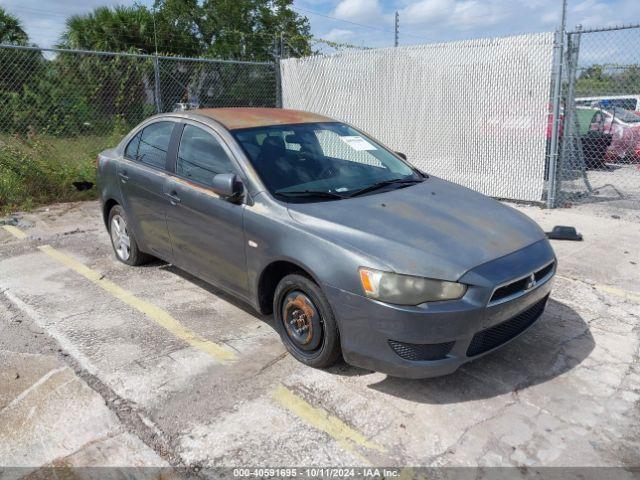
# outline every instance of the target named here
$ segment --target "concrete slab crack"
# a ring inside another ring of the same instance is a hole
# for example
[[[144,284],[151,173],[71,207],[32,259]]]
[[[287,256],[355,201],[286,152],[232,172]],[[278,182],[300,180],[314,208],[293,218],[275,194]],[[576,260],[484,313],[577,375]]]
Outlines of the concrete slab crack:
[[[135,403],[123,398],[95,375],[82,368],[78,362],[71,356],[62,356],[64,360],[85,383],[102,397],[106,405],[119,419],[126,431],[136,436],[145,444],[153,450],[163,459],[176,469],[178,474],[191,478],[199,476],[197,470],[185,462],[179,454],[175,452],[170,440],[144,413]]]

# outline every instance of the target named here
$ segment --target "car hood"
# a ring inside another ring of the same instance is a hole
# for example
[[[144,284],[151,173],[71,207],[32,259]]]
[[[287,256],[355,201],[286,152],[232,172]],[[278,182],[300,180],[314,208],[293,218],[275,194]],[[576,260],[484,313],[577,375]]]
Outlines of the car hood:
[[[430,177],[422,183],[408,187],[345,200],[294,204],[288,204],[290,216],[317,235],[339,244],[353,248],[385,265],[391,270],[401,273],[455,281],[470,269],[518,250],[545,238],[545,234],[536,223],[523,214],[484,195],[435,177]]]

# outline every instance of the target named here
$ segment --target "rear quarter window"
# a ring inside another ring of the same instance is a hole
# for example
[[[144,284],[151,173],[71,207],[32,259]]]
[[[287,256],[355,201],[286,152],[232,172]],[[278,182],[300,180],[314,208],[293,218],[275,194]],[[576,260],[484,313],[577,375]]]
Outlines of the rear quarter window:
[[[138,132],[128,144],[125,149],[124,155],[128,158],[133,160],[137,160],[138,149],[140,140],[141,132]]]
[[[125,149],[125,157],[145,164],[164,169],[166,164],[167,153],[172,133],[174,126],[174,122],[156,122],[146,127],[134,136]]]

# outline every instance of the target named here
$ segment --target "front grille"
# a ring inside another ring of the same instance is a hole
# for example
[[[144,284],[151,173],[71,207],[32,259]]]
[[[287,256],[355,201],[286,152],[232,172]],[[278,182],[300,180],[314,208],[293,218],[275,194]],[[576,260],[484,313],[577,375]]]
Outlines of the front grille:
[[[545,267],[535,272],[534,274],[536,282],[538,282],[548,275],[552,270],[554,265],[553,262]]]
[[[525,291],[529,279],[528,277],[523,279],[516,281],[504,286],[497,289],[492,296],[490,301],[493,302],[506,298],[521,292]]]
[[[407,360],[418,361],[438,360],[443,359],[449,354],[455,342],[451,342],[432,344],[416,344],[406,343],[392,340],[388,340],[389,344],[396,354],[397,354],[402,358]]]
[[[527,277],[520,279],[498,288],[494,292],[490,300],[490,304],[518,294],[523,293],[527,290],[527,286],[530,285],[531,278],[528,275]],[[536,283],[544,279],[553,269],[555,261],[538,270],[532,272],[532,273]]]
[[[467,356],[470,357],[481,354],[499,346],[513,338],[528,328],[540,317],[544,310],[548,295],[526,310],[511,319],[489,328],[475,334],[466,352]]]

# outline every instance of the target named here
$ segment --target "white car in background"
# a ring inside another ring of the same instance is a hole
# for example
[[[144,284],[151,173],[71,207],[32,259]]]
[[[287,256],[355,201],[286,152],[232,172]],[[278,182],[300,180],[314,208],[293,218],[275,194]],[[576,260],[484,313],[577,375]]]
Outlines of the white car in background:
[[[577,97],[575,100],[576,106],[605,108],[606,109],[619,108],[640,113],[640,95],[618,95],[616,96],[603,96],[581,97]]]
[[[200,104],[196,102],[182,102],[178,103],[175,103],[173,107],[173,112],[182,112],[186,111],[193,110],[200,108]]]

